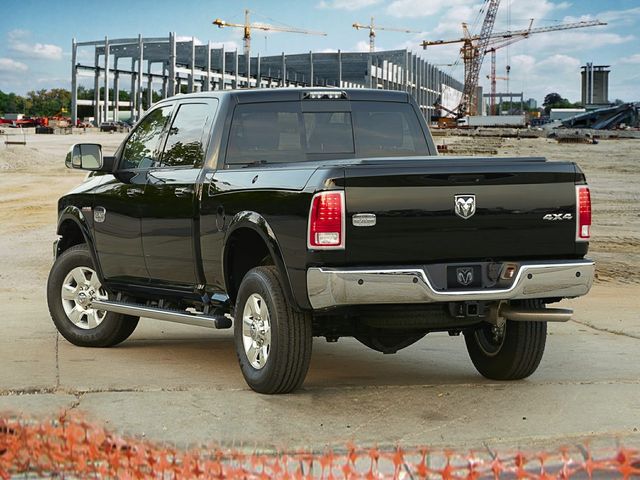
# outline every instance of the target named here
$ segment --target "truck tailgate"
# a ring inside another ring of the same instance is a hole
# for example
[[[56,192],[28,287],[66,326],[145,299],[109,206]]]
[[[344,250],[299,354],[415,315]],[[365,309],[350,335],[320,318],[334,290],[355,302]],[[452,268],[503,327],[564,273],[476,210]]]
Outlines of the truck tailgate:
[[[350,264],[411,264],[441,261],[537,258],[569,258],[576,255],[576,166],[569,162],[547,162],[541,159],[464,158],[441,157],[426,159],[377,159],[345,167],[346,217],[346,261]]]

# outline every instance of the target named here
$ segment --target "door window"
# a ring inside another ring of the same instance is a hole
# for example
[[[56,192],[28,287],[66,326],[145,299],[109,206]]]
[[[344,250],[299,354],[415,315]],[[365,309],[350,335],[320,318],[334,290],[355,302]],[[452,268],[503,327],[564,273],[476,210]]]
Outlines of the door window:
[[[201,166],[204,156],[204,150],[206,146],[205,133],[215,112],[211,104],[202,103],[181,104],[169,130],[162,160],[162,166],[180,167],[185,166]]]
[[[166,125],[171,115],[173,105],[166,105],[152,111],[142,119],[140,123],[131,134],[124,147],[119,167],[119,170],[147,169],[157,165],[159,158],[159,151],[160,141]]]

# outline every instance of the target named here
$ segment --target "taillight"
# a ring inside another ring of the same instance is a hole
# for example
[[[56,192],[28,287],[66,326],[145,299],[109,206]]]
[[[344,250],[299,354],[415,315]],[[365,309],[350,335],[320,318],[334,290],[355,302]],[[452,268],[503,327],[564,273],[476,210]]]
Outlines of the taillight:
[[[577,215],[576,224],[576,241],[588,241],[590,238],[590,230],[592,221],[591,206],[590,191],[588,187],[584,186],[576,186],[576,211]]]
[[[307,245],[309,249],[343,249],[345,246],[345,199],[343,191],[329,191],[317,193],[312,199],[309,217],[308,232],[308,240]]]

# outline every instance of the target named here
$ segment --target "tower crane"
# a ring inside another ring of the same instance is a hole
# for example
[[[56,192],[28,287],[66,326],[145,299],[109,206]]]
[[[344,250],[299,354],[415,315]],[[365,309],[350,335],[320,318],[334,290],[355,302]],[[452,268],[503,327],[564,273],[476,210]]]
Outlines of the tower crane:
[[[421,44],[425,50],[429,46],[445,45],[448,44],[463,43],[461,50],[461,54],[465,62],[465,92],[467,87],[467,80],[469,77],[467,73],[468,65],[469,61],[468,57],[476,55],[491,53],[491,87],[492,111],[495,104],[496,84],[495,80],[496,76],[496,51],[499,49],[530,37],[530,35],[550,32],[606,25],[608,23],[597,20],[576,22],[544,27],[532,28],[532,20],[528,28],[519,30],[491,33],[482,47],[480,43],[483,35],[470,35],[466,24],[463,24],[463,38],[448,40],[424,41]],[[458,107],[459,115],[463,116],[466,113]],[[485,48],[482,53],[479,48]],[[473,89],[477,86],[477,79]]]
[[[374,53],[375,49],[375,44],[376,30],[380,30],[400,32],[407,33],[419,33],[421,32],[402,28],[392,27],[383,27],[375,25],[374,21],[374,17],[372,16],[369,24],[365,24],[355,23],[351,26],[357,30],[364,29],[369,29],[369,51]]]
[[[241,28],[244,30],[243,37],[244,57],[245,56],[247,68],[247,78],[249,81],[250,71],[250,56],[251,34],[252,29],[267,31],[272,31],[303,34],[324,36],[328,35],[324,32],[308,30],[285,26],[279,26],[260,23],[250,23],[250,11],[245,8],[245,19],[243,24],[228,22],[217,17],[212,23],[220,28],[228,27]]]

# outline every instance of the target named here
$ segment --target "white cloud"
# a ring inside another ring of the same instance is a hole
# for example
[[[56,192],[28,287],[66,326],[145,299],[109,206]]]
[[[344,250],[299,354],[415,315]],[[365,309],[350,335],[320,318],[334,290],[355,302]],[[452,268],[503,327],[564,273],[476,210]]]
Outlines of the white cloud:
[[[524,41],[529,48],[535,48],[536,53],[545,52],[555,52],[559,51],[566,52],[584,52],[595,47],[601,48],[605,46],[624,44],[633,40],[634,35],[623,35],[616,33],[611,33],[600,31],[597,27],[583,29],[553,32],[546,34],[535,35],[530,39]]]
[[[28,66],[21,62],[16,61],[10,58],[2,57],[4,58],[0,58],[0,72],[6,72],[10,73],[25,72],[28,70]]]
[[[640,64],[640,54],[633,54],[633,55],[620,59],[620,63],[633,64]]]
[[[640,15],[640,7],[623,10],[616,10],[604,11],[593,15],[589,14],[583,15],[579,17],[567,16],[563,20],[567,22],[580,21],[586,21],[598,19],[605,22],[619,24],[621,23],[628,24],[635,22]]]
[[[368,52],[370,51],[370,47],[369,42],[365,41],[359,41],[355,46],[353,50],[353,51],[358,52]]]
[[[336,9],[343,10],[352,11],[372,6],[376,4],[380,3],[381,0],[321,0],[316,6],[317,8],[324,9]]]
[[[186,36],[176,35],[176,42],[189,42],[194,41],[195,45],[202,45],[205,43],[197,37]]]
[[[10,50],[28,58],[32,58],[54,60],[58,60],[62,59],[63,51],[61,47],[52,44],[34,43],[29,43],[30,33],[25,30],[16,29],[8,32],[7,36]]]
[[[432,16],[447,8],[456,7],[462,5],[469,5],[473,4],[473,0],[395,0],[386,8],[387,13],[395,17],[403,18],[404,17],[421,17]],[[465,20],[460,20],[458,23]]]
[[[212,48],[220,48],[224,47],[225,51],[229,51],[240,50],[241,48],[238,42],[231,40],[227,41],[219,42],[211,42]]]

